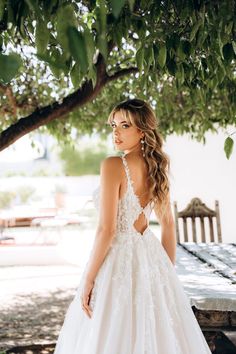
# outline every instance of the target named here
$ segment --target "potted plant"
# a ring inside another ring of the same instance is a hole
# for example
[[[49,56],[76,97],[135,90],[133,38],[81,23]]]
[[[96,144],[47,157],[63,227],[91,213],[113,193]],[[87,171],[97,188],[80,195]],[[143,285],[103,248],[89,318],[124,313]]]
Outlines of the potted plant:
[[[65,199],[66,189],[64,185],[59,184],[55,186],[54,199],[56,208],[60,209],[65,207]]]

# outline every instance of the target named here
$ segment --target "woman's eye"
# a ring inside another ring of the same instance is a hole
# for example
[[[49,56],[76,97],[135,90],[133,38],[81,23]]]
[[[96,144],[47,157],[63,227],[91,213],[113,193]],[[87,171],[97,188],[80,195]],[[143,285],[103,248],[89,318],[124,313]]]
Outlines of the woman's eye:
[[[122,128],[127,128],[130,126],[127,124],[122,124]],[[110,124],[111,129],[112,128],[115,128],[116,126],[116,124],[112,123],[114,124]]]

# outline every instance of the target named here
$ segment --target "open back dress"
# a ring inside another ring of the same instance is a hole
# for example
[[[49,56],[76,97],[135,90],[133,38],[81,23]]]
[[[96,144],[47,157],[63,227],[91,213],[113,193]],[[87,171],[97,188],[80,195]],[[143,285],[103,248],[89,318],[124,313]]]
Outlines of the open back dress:
[[[64,322],[59,335],[54,354],[210,354],[211,352],[193,312],[188,298],[178,277],[174,266],[158,238],[148,226],[142,234],[133,226],[142,212],[148,221],[153,207],[152,201],[144,207],[141,206],[139,198],[134,191],[134,184],[131,179],[128,165],[125,156],[121,156],[126,174],[127,186],[125,193],[119,201],[117,217],[117,226],[116,233],[109,250],[97,274],[90,301],[90,305],[93,311],[90,319],[82,309],[81,304],[81,296],[88,262],[85,267],[76,294],[67,311]],[[93,194],[95,206],[99,209],[99,187]]]

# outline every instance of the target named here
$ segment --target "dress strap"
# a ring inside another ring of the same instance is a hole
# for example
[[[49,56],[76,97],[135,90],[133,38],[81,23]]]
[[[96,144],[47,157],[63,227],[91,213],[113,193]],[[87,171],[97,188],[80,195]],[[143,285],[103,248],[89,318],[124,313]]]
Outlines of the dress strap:
[[[127,177],[128,183],[131,187],[133,183],[133,181],[131,180],[130,173],[129,169],[128,164],[124,155],[121,156],[122,160],[122,161],[124,165],[125,172]]]
[[[153,208],[155,203],[154,204],[154,200],[152,198],[143,208],[141,205],[140,199],[138,195],[135,193],[134,188],[134,183],[130,176],[130,172],[127,161],[124,155],[121,155],[121,156],[124,166],[127,178],[128,184],[129,187],[130,185],[130,188],[133,194],[137,200],[140,207],[143,211],[147,208],[149,207]]]

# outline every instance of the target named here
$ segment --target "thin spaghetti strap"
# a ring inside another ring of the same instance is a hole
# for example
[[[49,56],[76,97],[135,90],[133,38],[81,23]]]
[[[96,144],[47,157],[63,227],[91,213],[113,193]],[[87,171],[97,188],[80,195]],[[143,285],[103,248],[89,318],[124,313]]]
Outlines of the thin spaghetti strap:
[[[122,160],[122,163],[123,161],[125,171],[127,178],[129,184],[132,185],[133,183],[132,179],[131,181],[128,165],[126,159],[124,155],[121,156]]]
[[[129,167],[126,159],[124,155],[121,156],[123,162],[127,178],[128,182],[128,187],[129,185],[132,192],[132,193],[135,197],[136,198],[141,209],[144,210],[151,204],[153,205],[153,201],[151,197],[151,200],[143,207],[142,208],[140,198],[136,193],[134,189],[134,183],[132,179],[131,179]]]

